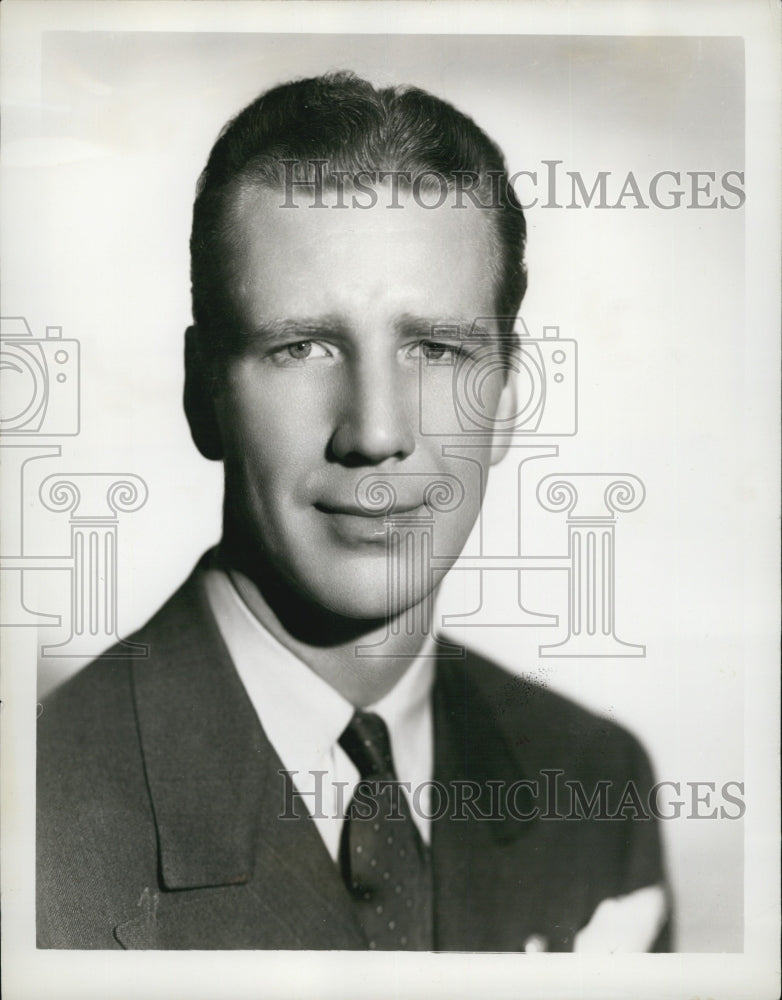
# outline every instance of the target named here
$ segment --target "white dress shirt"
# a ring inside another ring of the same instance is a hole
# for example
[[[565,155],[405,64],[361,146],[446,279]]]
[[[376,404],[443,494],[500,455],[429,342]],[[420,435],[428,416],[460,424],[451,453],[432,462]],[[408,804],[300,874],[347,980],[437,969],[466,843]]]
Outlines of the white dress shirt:
[[[244,602],[226,571],[213,565],[203,569],[203,583],[220,632],[269,741],[292,778],[332,858],[337,859],[344,816],[360,776],[357,769],[337,741],[353,716],[354,706],[269,633]],[[380,715],[388,727],[397,778],[402,783],[410,782],[413,818],[426,844],[430,837],[429,800],[433,766],[433,726],[431,698],[434,670],[433,644],[430,640],[393,689],[376,703],[364,709]],[[285,808],[282,776],[280,780],[280,812]]]

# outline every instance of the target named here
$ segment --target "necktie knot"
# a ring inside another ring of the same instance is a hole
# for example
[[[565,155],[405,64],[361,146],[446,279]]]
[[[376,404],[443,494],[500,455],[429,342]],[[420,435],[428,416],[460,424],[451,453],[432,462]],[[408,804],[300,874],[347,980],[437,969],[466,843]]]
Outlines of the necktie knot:
[[[358,769],[362,779],[381,779],[396,780],[388,730],[384,720],[377,714],[357,710],[338,741]]]

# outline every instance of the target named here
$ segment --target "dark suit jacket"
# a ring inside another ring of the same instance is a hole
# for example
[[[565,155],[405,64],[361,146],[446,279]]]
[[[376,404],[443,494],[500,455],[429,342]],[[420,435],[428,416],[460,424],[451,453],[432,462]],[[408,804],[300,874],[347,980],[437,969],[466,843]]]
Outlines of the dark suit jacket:
[[[282,765],[268,741],[230,659],[198,582],[193,576],[133,639],[150,647],[148,658],[101,657],[60,688],[44,705],[38,727],[38,939],[44,948],[271,949],[359,949],[367,947],[339,872],[299,799],[293,798],[299,819],[280,820],[284,796]],[[435,779],[446,788],[468,780],[488,794],[474,814],[453,819],[451,806],[431,826],[436,949],[518,951],[532,934],[545,936],[550,950],[567,950],[600,901],[663,880],[657,826],[655,820],[504,818],[487,821],[489,782],[546,781],[543,770],[564,772],[558,779],[580,781],[589,795],[599,781],[608,781],[615,801],[630,778],[643,795],[652,781],[644,752],[626,731],[469,653],[466,660],[438,663],[434,693]],[[523,791],[515,798],[516,812],[533,810]]]

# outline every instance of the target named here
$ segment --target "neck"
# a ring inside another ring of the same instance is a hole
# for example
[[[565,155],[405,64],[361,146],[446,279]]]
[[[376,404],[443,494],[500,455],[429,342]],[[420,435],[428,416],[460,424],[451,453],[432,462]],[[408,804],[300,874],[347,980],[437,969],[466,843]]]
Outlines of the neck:
[[[404,628],[392,629],[393,621],[346,619],[302,604],[249,566],[224,539],[220,548],[221,562],[245,604],[262,625],[281,643],[352,704],[360,708],[374,703],[390,691],[407,671],[429,637],[422,629],[410,633]],[[382,643],[382,655],[366,655],[360,648],[378,646]]]

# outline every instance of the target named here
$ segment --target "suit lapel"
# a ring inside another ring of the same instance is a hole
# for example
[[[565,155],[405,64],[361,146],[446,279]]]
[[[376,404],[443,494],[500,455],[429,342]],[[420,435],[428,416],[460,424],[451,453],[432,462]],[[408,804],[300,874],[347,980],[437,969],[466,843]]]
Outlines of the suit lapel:
[[[164,891],[142,899],[140,911],[116,929],[116,936],[126,947],[207,948],[353,948],[365,946],[340,875],[298,796],[292,799],[296,819],[280,820],[286,803],[283,766],[266,737],[224,645],[198,581],[193,576],[166,608],[164,627],[149,629],[150,658],[133,664],[133,683],[140,739],[157,832],[160,878]]]
[[[437,951],[523,950],[525,942],[536,930],[535,902],[527,891],[525,873],[534,874],[537,864],[534,845],[539,821],[513,818],[500,803],[500,794],[525,777],[518,760],[503,734],[501,723],[489,706],[471,674],[470,665],[440,663],[434,693],[435,755],[435,780],[448,791],[449,811],[432,823],[432,853],[435,890],[435,938]],[[475,809],[460,807],[456,787],[471,785],[477,802]],[[526,788],[519,784],[515,802],[519,813],[528,812],[531,801]]]
[[[282,765],[265,735],[223,642],[195,574],[141,635],[151,649],[148,659],[131,663],[139,736],[156,827],[160,891],[143,890],[135,910],[114,929],[117,939],[127,948],[357,949],[367,947],[339,873],[299,797],[292,799],[294,819],[281,820],[286,801]],[[562,893],[561,856],[547,849],[539,820],[484,819],[467,809],[455,820],[450,809],[431,826],[436,950],[523,950],[526,938],[543,930],[556,951],[568,947],[567,932],[561,941],[545,902],[554,882]],[[465,781],[481,790],[480,810],[486,813],[491,781],[506,788],[525,776],[503,730],[495,701],[483,696],[482,668],[497,670],[480,662],[440,662],[434,690],[435,780],[448,790]],[[523,792],[516,805],[525,810]]]

